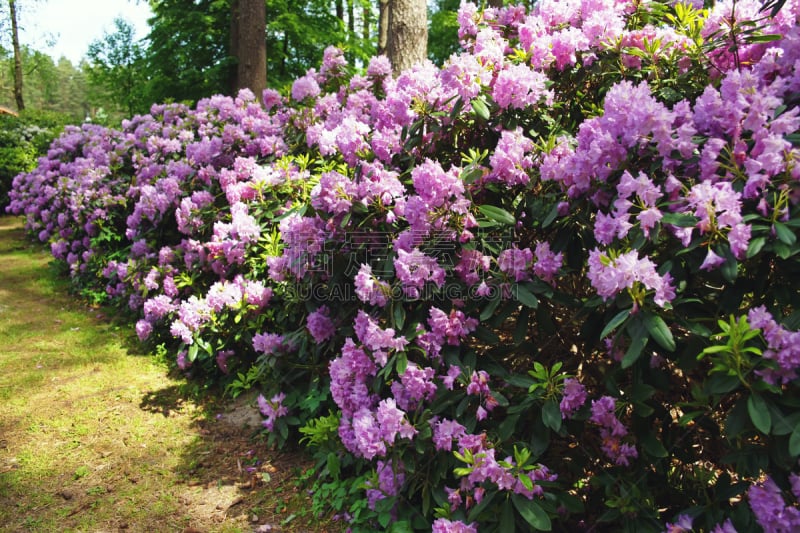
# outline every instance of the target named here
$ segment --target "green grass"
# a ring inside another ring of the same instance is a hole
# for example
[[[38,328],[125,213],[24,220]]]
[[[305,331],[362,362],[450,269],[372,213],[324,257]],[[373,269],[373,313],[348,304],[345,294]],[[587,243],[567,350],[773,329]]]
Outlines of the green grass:
[[[214,413],[228,408],[223,404],[188,393],[193,387],[168,375],[168,369],[155,358],[131,352],[131,328],[112,324],[99,309],[91,309],[67,295],[67,283],[55,276],[45,249],[26,242],[20,219],[0,216],[0,438],[0,531],[180,531],[188,527],[220,532],[253,531],[253,509],[260,511],[259,522],[279,525],[281,520],[293,513],[305,518],[294,521],[298,531],[327,531],[330,526],[308,515],[306,498],[292,478],[300,464],[308,464],[301,456],[273,454],[272,463],[287,462],[269,484],[252,490],[244,484],[236,464],[240,454],[254,447],[263,458],[270,454],[250,438],[252,433],[215,422]],[[237,497],[242,502],[229,506]]]

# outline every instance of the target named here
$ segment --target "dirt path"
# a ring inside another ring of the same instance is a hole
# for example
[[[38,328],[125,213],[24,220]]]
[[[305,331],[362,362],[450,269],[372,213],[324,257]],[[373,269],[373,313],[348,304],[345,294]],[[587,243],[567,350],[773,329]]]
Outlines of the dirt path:
[[[259,424],[250,401],[226,406],[197,402],[196,386],[168,376],[166,367],[150,356],[137,353],[128,328],[114,326],[100,311],[89,309],[67,296],[65,285],[50,272],[48,255],[37,246],[26,244],[19,218],[0,217],[0,531],[140,531],[144,532],[323,531],[324,527],[316,526],[295,479],[301,474],[303,461],[297,456],[269,452],[251,438],[254,430],[243,425],[243,421]]]

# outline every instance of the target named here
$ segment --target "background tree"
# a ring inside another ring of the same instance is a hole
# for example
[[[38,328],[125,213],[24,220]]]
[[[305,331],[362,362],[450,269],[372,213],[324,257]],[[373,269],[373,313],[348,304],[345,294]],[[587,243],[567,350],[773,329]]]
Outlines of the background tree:
[[[389,0],[389,26],[388,31],[387,54],[392,64],[393,74],[396,76],[401,72],[424,60],[427,53],[427,5],[425,0]]]
[[[389,18],[389,8],[390,0],[378,0],[379,7],[378,26],[378,34],[377,51],[378,55],[386,55],[388,46]]]
[[[150,77],[147,89],[148,100],[161,102],[170,100],[193,101],[215,94],[232,94],[237,89],[237,55],[246,51],[236,44],[241,40],[240,25],[233,17],[232,0],[152,0],[151,5],[154,16],[149,20],[150,32],[148,36],[147,69]],[[265,4],[267,82],[271,87],[285,88],[310,68],[320,63],[324,49],[331,44],[344,47],[350,62],[364,62],[375,53],[373,40],[363,38],[364,16],[359,21],[356,9],[353,16],[353,27],[363,32],[349,35],[346,2],[341,0],[341,17],[337,17],[335,0],[267,0]],[[354,0],[365,2],[371,16],[372,3],[368,0]]]
[[[23,94],[22,58],[19,40],[16,0],[8,0],[11,31],[12,46],[14,59],[14,95],[17,109],[21,111],[25,109]]]
[[[438,65],[442,65],[453,53],[459,52],[457,11],[461,0],[437,0],[431,3],[430,16],[430,23],[428,33],[428,58]]]
[[[235,86],[235,64],[230,51],[231,31],[231,6],[229,0],[197,0],[193,2],[182,0],[154,0],[150,2],[153,17],[148,21],[150,26],[146,66],[149,76],[146,89],[148,100],[154,102],[177,101],[194,101],[215,94],[228,94]]]
[[[294,79],[304,74],[308,69],[319,65],[324,49],[331,44],[344,48],[348,59],[352,62],[364,61],[374,53],[374,45],[363,42],[357,34],[348,34],[346,3],[341,2],[341,18],[338,14],[339,4],[330,0],[307,0],[300,2],[289,0],[267,0],[267,41],[269,82],[270,86],[278,88],[290,85]]]
[[[112,103],[130,116],[136,113],[146,112],[149,108],[149,103],[144,99],[143,89],[146,79],[146,70],[144,66],[145,52],[143,46],[134,40],[134,27],[124,19],[118,18],[113,21],[116,31],[112,33],[105,33],[103,37],[91,43],[87,54],[89,63],[88,74],[91,83],[104,87],[107,91]]]
[[[232,23],[231,48],[237,64],[234,89],[250,88],[259,98],[266,86],[267,80],[266,23],[266,5],[264,0],[233,0],[231,8]]]
[[[109,99],[104,88],[93,88],[88,85],[85,73],[62,56],[57,63],[48,55],[23,45],[20,50],[23,67],[23,76],[25,80],[23,95],[26,106],[25,111],[39,111],[56,112],[65,115],[65,121],[76,123],[83,121],[91,113],[92,99],[96,106]],[[14,60],[11,52],[0,47],[0,106],[10,108],[14,107]]]

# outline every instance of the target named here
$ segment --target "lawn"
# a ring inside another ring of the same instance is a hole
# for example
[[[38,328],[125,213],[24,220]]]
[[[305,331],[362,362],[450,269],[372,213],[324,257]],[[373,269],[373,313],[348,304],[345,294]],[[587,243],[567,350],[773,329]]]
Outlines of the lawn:
[[[107,310],[89,307],[68,295],[68,286],[48,264],[52,257],[42,247],[27,243],[20,218],[0,217],[0,452],[0,531],[323,531],[331,527],[309,515],[305,492],[297,481],[310,464],[302,455],[270,451],[255,436],[260,422],[252,396],[224,402],[181,377],[172,375],[163,360],[140,351],[128,325],[115,323]]]

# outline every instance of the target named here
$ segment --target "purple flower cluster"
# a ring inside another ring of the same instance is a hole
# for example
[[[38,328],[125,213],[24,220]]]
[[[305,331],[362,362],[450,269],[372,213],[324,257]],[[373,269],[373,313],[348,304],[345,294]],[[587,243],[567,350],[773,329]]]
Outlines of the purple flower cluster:
[[[330,309],[326,306],[322,306],[311,314],[309,314],[306,320],[306,326],[313,339],[318,343],[322,343],[333,338],[336,332],[336,328],[334,323],[330,316]]]
[[[286,416],[288,413],[288,409],[282,404],[286,397],[285,393],[281,392],[273,396],[270,400],[266,400],[262,394],[258,396],[257,401],[259,409],[262,415],[266,417],[262,424],[269,431],[273,431],[275,422],[279,418]]]
[[[533,252],[528,248],[519,249],[514,247],[501,252],[497,259],[498,268],[505,274],[517,282],[524,281],[531,279],[531,263],[533,260]]]
[[[422,296],[422,292],[428,282],[432,283],[440,289],[444,283],[446,275],[445,271],[437,262],[435,258],[427,255],[417,248],[410,252],[400,249],[394,262],[397,279],[401,282],[405,294],[411,298],[418,298]]]
[[[488,446],[485,434],[478,435],[466,433],[458,438],[458,448],[457,457],[468,465],[466,474],[462,477],[459,489],[448,489],[448,500],[452,508],[464,505],[468,508],[475,504],[480,504],[485,494],[485,483],[492,483],[498,490],[510,492],[521,495],[528,499],[544,496],[544,490],[539,481],[553,482],[559,477],[541,463],[532,468],[520,468],[512,457],[496,459],[496,449]]]
[[[748,490],[747,495],[750,507],[755,515],[757,521],[765,531],[785,532],[796,531],[800,526],[800,510],[795,506],[787,506],[782,491],[768,475],[762,483],[752,485]],[[796,500],[800,500],[800,494],[795,490],[793,484],[793,493]]]
[[[460,521],[454,521],[443,518],[440,518],[435,520],[432,526],[432,533],[477,533],[478,531],[477,526],[473,524],[466,524]]]
[[[362,264],[355,278],[355,282],[356,294],[362,302],[382,307],[386,305],[391,292],[391,288],[387,283],[380,280],[373,275],[371,266],[367,264]]]
[[[615,415],[616,402],[611,396],[603,396],[599,400],[592,400],[590,421],[600,426],[600,434],[602,441],[602,448],[606,455],[618,465],[629,466],[631,459],[635,459],[638,455],[636,448],[629,444],[622,442],[622,438],[627,435],[628,431]]]
[[[797,371],[800,367],[800,332],[787,330],[777,322],[764,306],[759,306],[749,310],[748,317],[751,328],[760,329],[767,343],[767,349],[762,354],[764,358],[776,362],[778,369],[767,369],[757,371],[766,381],[773,384],[790,382],[797,377]]]
[[[702,336],[679,316],[678,305],[721,285],[718,269],[739,261],[739,274],[750,275],[748,262],[761,251],[785,253],[770,268],[791,262],[798,201],[800,107],[789,103],[800,90],[800,32],[795,1],[763,26],[783,39],[742,39],[709,53],[717,80],[705,88],[679,84],[687,99],[676,102],[659,68],[675,79],[700,69],[697,40],[674,28],[641,23],[642,3],[625,0],[542,0],[530,12],[518,6],[479,10],[464,2],[458,14],[463,52],[453,55],[441,69],[426,61],[392,79],[387,58],[373,58],[363,74],[348,78],[344,52],[326,48],[321,66],[295,81],[285,97],[274,91],[204,99],[193,110],[181,105],[159,106],[113,130],[90,125],[67,128],[34,172],[16,178],[9,211],[26,216],[26,227],[66,263],[76,283],[100,283],[90,288],[139,314],[135,329],[140,339],[173,337],[179,368],[233,374],[254,359],[267,389],[287,391],[257,401],[272,439],[291,423],[309,386],[330,380],[330,407],[339,418],[338,434],[345,451],[375,471],[365,491],[370,509],[394,495],[399,508],[430,471],[413,462],[429,451],[447,463],[432,481],[433,490],[446,494],[451,508],[472,509],[497,490],[533,500],[554,486],[547,509],[577,480],[560,481],[546,466],[507,456],[526,420],[545,415],[514,410],[532,397],[517,373],[532,358],[555,358],[551,343],[569,342],[571,304],[597,315],[633,302],[633,313],[659,306],[677,343],[691,345]],[[627,466],[639,455],[610,395],[597,398],[603,385],[589,364],[606,359],[579,350],[564,359],[563,384],[559,406],[564,425],[547,437],[569,445],[599,429],[601,446],[592,459]],[[762,335],[764,366],[751,376],[783,389],[793,386],[800,366],[800,341],[778,314],[793,312],[783,301],[740,311]],[[747,492],[752,511],[764,529],[796,528],[797,512],[769,479]],[[711,8],[700,31],[706,42],[735,34],[724,25],[758,15],[757,0],[724,1]],[[433,531],[476,531],[478,525],[439,517]],[[654,358],[665,373],[682,365],[653,341]],[[340,306],[319,289],[356,291]],[[618,323],[612,350],[624,346],[631,327]],[[603,84],[597,100],[576,97],[575,85],[596,92],[594,83]],[[680,514],[667,528],[688,531],[692,519]],[[512,301],[513,283],[537,295]],[[537,451],[549,465],[555,448]],[[589,108],[592,117],[571,123]]]
[[[398,468],[393,467],[392,463],[388,461],[378,460],[376,470],[378,481],[377,488],[371,488],[367,488],[366,494],[369,508],[374,510],[378,501],[387,497],[398,495],[405,480],[405,475],[402,470],[402,465]],[[369,481],[368,484],[369,487],[373,486]]]
[[[253,335],[253,349],[257,352],[267,355],[281,355],[293,349],[294,348],[293,343],[280,334],[270,333],[261,333]]]
[[[576,378],[565,378],[563,386],[563,395],[559,406],[561,412],[562,418],[566,419],[571,418],[578,409],[583,406],[587,398],[586,388]]]
[[[626,288],[630,292],[640,286],[654,291],[653,302],[663,307],[675,297],[675,292],[669,272],[662,277],[656,270],[656,265],[648,258],[639,258],[636,249],[613,258],[597,249],[593,249],[589,254],[588,263],[589,268],[587,276],[599,295],[606,299],[611,298]]]

